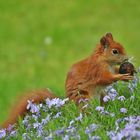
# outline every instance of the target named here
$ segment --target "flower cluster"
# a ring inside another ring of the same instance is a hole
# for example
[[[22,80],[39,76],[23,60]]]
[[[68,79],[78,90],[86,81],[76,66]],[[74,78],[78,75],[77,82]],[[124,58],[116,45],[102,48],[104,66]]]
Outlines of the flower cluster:
[[[58,98],[50,99],[46,99],[44,103],[38,104],[34,104],[33,101],[28,101],[27,109],[29,110],[29,113],[25,116],[23,120],[21,120],[19,129],[17,129],[14,125],[9,127],[8,129],[0,129],[0,139],[26,139],[24,140],[37,139],[51,140],[55,139],[70,140],[70,139],[77,140],[85,139],[94,140],[100,140],[106,137],[106,139],[110,138],[110,140],[120,140],[124,139],[128,140],[133,139],[140,139],[140,116],[137,116],[140,108],[136,106],[139,105],[139,96],[134,94],[140,83],[139,77],[135,77],[135,79],[127,84],[123,84],[130,90],[126,91],[130,95],[121,93],[112,86],[107,87],[106,91],[107,95],[103,99],[105,106],[99,106],[98,102],[94,105],[90,104],[90,101],[82,99],[83,100],[79,100],[79,103],[83,104],[82,109],[86,111],[83,113],[74,113],[74,108],[68,109],[66,104],[69,99],[67,98],[62,100]],[[83,114],[89,109],[91,109],[89,113]],[[129,116],[129,113],[132,115],[135,111],[135,116]],[[111,122],[112,126],[106,126]],[[105,135],[101,134],[102,131],[104,131]],[[132,113],[130,113],[131,109]]]
[[[116,130],[114,131],[107,132],[107,134],[110,138],[112,140],[120,140],[124,139],[128,140],[135,139],[140,139],[140,116],[129,116],[131,117],[126,117],[122,119],[116,121]],[[119,128],[119,124],[122,122],[126,122],[126,123],[123,129],[121,131],[121,128]]]

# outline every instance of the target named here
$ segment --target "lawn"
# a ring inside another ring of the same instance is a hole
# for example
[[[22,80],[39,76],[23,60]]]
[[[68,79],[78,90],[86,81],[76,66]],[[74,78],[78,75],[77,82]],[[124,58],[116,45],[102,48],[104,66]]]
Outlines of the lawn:
[[[0,119],[0,123],[4,120],[7,114],[9,108],[17,96],[23,94],[23,93],[32,89],[36,89],[48,87],[61,97],[64,96],[64,85],[67,71],[72,64],[80,59],[84,58],[90,54],[91,54],[95,46],[106,32],[112,32],[115,39],[123,44],[129,55],[134,57],[134,64],[138,67],[140,64],[139,60],[140,58],[139,52],[140,50],[139,43],[140,29],[139,31],[140,19],[140,10],[139,6],[140,2],[137,0],[132,0],[128,1],[124,0],[106,0],[108,1],[101,0],[97,2],[96,1],[74,0],[69,1],[63,0],[60,1],[56,0],[46,1],[48,0],[26,0],[22,1],[16,0],[13,1],[9,0],[6,1],[2,0],[0,2],[0,70],[1,74],[0,79],[0,108],[1,112]]]

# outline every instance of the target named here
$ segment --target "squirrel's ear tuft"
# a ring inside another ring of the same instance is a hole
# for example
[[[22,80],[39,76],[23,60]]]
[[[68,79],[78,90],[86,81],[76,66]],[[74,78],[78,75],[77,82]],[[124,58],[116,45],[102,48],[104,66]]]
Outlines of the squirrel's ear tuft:
[[[109,45],[109,43],[106,37],[102,37],[100,40],[100,44],[105,48],[107,48]]]
[[[113,37],[111,33],[106,33],[106,37],[111,39],[112,41],[113,39]]]

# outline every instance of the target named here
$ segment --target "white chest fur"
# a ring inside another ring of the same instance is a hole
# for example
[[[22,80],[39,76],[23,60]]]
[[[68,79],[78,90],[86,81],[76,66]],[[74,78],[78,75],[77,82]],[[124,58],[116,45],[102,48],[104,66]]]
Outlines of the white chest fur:
[[[115,72],[115,70],[113,66],[109,66],[109,71],[114,74]]]

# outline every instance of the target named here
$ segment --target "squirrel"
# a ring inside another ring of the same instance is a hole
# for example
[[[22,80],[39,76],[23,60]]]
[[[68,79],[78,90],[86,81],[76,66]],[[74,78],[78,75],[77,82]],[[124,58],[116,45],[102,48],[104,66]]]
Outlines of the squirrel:
[[[81,99],[86,99],[88,100],[97,96],[100,96],[100,100],[101,106],[103,103],[103,99],[106,94],[105,92],[105,88],[115,82],[119,80],[125,81],[132,80],[133,76],[128,73],[126,74],[119,74],[119,68],[116,66],[121,64],[124,62],[128,61],[128,57],[124,48],[121,44],[115,41],[114,41],[113,37],[111,33],[108,33],[100,39],[100,42],[96,47],[94,51],[90,56],[85,59],[73,64],[68,73],[66,79],[65,87],[66,93],[66,97],[67,97],[71,100],[72,100],[78,105]],[[26,107],[27,105],[27,101],[31,99],[34,103],[38,103],[42,102],[47,98],[57,98],[52,92],[47,89],[43,90],[35,91],[34,92],[28,93],[16,102],[17,105],[14,107],[10,114],[8,119],[3,123],[2,128],[8,128],[9,124],[14,124],[18,120],[19,116],[23,116],[27,111]]]

